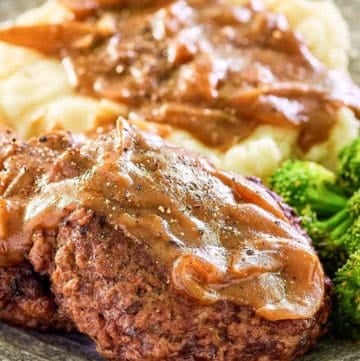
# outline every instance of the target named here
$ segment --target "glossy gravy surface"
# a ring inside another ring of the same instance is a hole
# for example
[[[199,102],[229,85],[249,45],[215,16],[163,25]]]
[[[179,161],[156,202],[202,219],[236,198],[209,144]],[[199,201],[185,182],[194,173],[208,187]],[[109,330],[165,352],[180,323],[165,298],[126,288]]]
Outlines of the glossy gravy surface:
[[[118,123],[118,130],[80,150],[70,150],[62,155],[56,163],[59,174],[66,174],[60,169],[71,164],[73,175],[52,179],[47,175],[38,183],[43,185],[25,206],[23,219],[26,232],[37,228],[56,227],[63,216],[77,207],[84,207],[104,216],[110,225],[141,243],[164,271],[165,275],[175,290],[203,304],[209,304],[222,300],[253,307],[257,314],[270,320],[294,319],[311,317],[319,308],[324,294],[324,276],[320,262],[308,241],[286,217],[282,209],[270,193],[257,183],[236,175],[215,170],[205,159],[166,144],[158,137],[129,127],[127,123]]]
[[[107,1],[91,0],[84,1],[63,0],[74,12],[74,21],[56,25],[40,25],[7,29],[0,31],[0,39],[15,44],[31,47],[61,59],[70,79],[81,93],[112,99],[128,105],[132,118],[168,124],[188,131],[208,146],[224,150],[247,137],[261,124],[268,124],[299,129],[298,144],[305,151],[315,144],[326,140],[335,121],[338,108],[346,104],[360,114],[360,91],[345,74],[335,71],[330,71],[317,60],[289,26],[284,16],[267,12],[257,1],[246,7],[232,6],[226,0],[146,1],[140,9],[137,1],[111,0]]]

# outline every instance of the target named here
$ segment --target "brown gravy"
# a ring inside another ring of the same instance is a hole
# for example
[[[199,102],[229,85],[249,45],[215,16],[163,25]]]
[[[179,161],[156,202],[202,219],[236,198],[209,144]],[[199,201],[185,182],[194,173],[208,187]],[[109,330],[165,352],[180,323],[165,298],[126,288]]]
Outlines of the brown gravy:
[[[62,0],[73,10],[78,20],[57,25],[38,25],[0,30],[0,40],[15,44],[34,48],[49,55],[58,56],[81,93],[107,98],[128,104],[132,118],[168,124],[188,131],[208,146],[225,149],[247,137],[261,124],[268,124],[299,129],[298,145],[305,151],[328,138],[330,130],[336,121],[336,110],[345,104],[360,114],[360,92],[346,74],[329,70],[315,58],[297,35],[291,30],[285,17],[265,10],[257,3],[244,7],[229,5],[225,0],[147,1],[141,9],[132,6],[140,4],[135,1],[113,0],[104,1],[96,0],[79,1],[75,0]]]
[[[311,317],[319,308],[324,294],[324,276],[319,259],[299,229],[290,222],[277,202],[267,190],[255,182],[234,174],[217,171],[204,159],[165,143],[161,138],[132,128],[125,122],[118,124],[118,130],[78,150],[72,149],[64,153],[55,165],[59,174],[64,174],[60,165],[73,167],[72,175],[53,179],[46,174],[36,183],[41,185],[32,197],[26,200],[22,218],[24,234],[31,234],[33,229],[57,227],[61,219],[69,212],[77,207],[83,207],[105,217],[110,225],[140,242],[163,269],[167,278],[176,290],[200,303],[209,304],[222,300],[252,307],[258,315],[270,320],[295,319]]]

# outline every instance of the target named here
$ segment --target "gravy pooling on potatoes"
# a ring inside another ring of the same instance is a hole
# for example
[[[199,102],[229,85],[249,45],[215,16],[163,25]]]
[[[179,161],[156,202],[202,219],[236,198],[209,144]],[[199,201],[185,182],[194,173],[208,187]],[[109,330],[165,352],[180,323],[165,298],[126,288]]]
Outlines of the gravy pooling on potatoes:
[[[70,79],[81,93],[112,99],[128,105],[133,119],[144,119],[155,122],[168,124],[188,131],[206,145],[225,150],[247,137],[261,124],[267,124],[299,128],[298,145],[306,152],[314,145],[326,141],[336,120],[337,110],[345,104],[360,114],[360,92],[346,74],[326,69],[311,53],[290,27],[284,16],[268,12],[255,2],[246,7],[230,5],[228,1],[215,0],[169,1],[148,1],[139,7],[137,2],[120,0],[98,1],[63,0],[74,12],[74,21],[56,25],[38,25],[5,29],[0,32],[0,39],[15,44],[31,47],[50,55],[58,56],[62,60]]]
[[[35,230],[56,230],[67,215],[77,208],[84,208],[100,216],[117,231],[141,244],[163,270],[165,279],[179,292],[202,304],[210,304],[220,301],[228,301],[238,304],[252,307],[258,315],[270,320],[299,319],[312,317],[320,308],[324,294],[324,276],[320,262],[309,242],[297,225],[292,223],[274,196],[259,183],[234,174],[218,171],[203,158],[165,143],[161,138],[133,128],[125,122],[118,124],[118,129],[99,139],[80,148],[71,147],[56,159],[47,174],[37,173],[29,167],[26,178],[33,179],[29,192],[11,198],[5,190],[2,200],[4,204],[2,223],[7,220],[16,219],[1,237],[0,260],[2,267],[19,264],[32,247],[32,236]]]

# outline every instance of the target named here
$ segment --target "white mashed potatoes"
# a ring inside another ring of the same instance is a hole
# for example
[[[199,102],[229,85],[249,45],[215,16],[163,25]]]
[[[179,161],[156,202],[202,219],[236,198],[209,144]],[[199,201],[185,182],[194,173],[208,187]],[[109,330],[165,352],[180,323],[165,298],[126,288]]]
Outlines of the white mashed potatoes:
[[[46,58],[32,50],[19,48],[0,43],[0,122],[13,128],[24,138],[34,135],[53,128],[60,127],[76,132],[90,129],[103,124],[104,119],[115,119],[119,115],[126,115],[127,111],[126,107],[109,101],[97,100],[77,94],[68,79],[61,63],[57,60]],[[307,154],[301,154],[296,144],[297,131],[271,126],[260,126],[249,138],[225,152],[220,153],[201,144],[188,133],[181,131],[174,132],[168,139],[173,143],[196,150],[208,156],[217,166],[243,174],[259,176],[265,180],[283,160],[294,156],[319,162],[331,168],[336,167],[336,156],[340,148],[358,135],[359,123],[351,110],[344,108],[339,111],[337,124],[326,142],[316,145]],[[331,68],[347,69],[350,44],[348,28],[339,11],[332,1],[286,0],[264,0],[270,9],[287,15],[291,24],[303,37],[314,54]],[[59,22],[66,20],[71,15],[54,0],[50,0],[41,7],[28,12],[17,18],[16,23],[23,24]],[[235,3],[242,3],[246,0],[230,0]]]

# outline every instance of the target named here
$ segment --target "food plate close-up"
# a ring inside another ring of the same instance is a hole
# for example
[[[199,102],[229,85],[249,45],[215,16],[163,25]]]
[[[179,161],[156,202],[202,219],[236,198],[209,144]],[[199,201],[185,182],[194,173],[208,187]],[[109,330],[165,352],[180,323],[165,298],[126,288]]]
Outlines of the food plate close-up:
[[[0,0],[0,361],[209,361],[360,361],[360,120],[360,1],[351,0]]]

